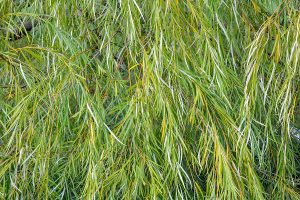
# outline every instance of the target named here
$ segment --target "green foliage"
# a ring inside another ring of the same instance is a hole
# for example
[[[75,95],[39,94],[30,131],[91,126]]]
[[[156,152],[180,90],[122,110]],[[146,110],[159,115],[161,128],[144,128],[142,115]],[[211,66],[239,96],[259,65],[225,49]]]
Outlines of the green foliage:
[[[300,21],[299,2],[290,0],[138,0],[71,0],[67,1],[53,0],[0,0],[0,199],[216,199],[300,199],[300,132]]]

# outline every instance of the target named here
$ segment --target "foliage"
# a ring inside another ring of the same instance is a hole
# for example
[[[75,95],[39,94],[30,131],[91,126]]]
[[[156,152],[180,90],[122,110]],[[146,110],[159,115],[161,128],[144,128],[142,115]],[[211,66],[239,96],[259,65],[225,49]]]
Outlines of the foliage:
[[[300,128],[300,6],[297,0],[213,0],[71,0],[67,1],[51,0],[46,1],[32,0],[0,0],[0,197],[6,199],[175,199],[299,199],[300,177],[300,141],[297,135]]]

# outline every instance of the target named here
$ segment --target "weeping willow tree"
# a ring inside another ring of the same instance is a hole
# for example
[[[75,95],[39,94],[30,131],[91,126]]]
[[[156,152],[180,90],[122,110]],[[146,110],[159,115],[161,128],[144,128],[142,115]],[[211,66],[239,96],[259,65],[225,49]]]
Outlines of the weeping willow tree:
[[[300,3],[296,0],[141,0],[72,0],[68,1],[52,0],[0,0],[0,199],[7,199],[300,199]]]

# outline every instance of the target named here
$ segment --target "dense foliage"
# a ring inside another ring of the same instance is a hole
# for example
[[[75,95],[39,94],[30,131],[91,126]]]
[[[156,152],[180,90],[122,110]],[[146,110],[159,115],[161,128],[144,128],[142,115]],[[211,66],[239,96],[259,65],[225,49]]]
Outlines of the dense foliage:
[[[184,199],[300,199],[300,180],[300,93],[300,3],[296,0],[95,0],[0,0],[0,198],[9,199]]]

